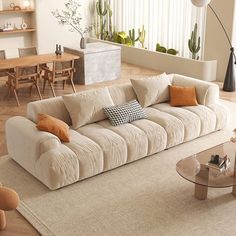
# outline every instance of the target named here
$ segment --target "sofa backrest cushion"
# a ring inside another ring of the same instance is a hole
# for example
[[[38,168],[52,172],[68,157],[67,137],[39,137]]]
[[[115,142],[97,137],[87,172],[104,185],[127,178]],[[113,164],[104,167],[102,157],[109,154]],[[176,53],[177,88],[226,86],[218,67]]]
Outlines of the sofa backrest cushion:
[[[138,79],[131,79],[131,82],[135,92],[138,98],[138,100],[142,107],[147,107],[151,105],[169,101],[169,90],[170,80],[166,74],[167,73],[163,73],[163,74],[146,78]]]
[[[38,114],[41,113],[43,114],[47,114],[63,121],[69,125],[71,125],[72,124],[70,116],[63,101],[62,97],[57,97],[55,98],[51,98],[38,101],[32,102],[27,105],[27,118],[36,123],[38,122]]]
[[[130,82],[126,84],[119,85],[115,85],[108,87],[109,92],[113,101],[114,105],[121,105],[134,100],[137,100],[137,97],[133,88]]]
[[[219,86],[215,84],[209,82],[203,81],[182,75],[174,74],[172,82],[172,85],[177,86],[192,87],[194,86],[196,90],[196,94],[197,100],[199,104],[209,106],[209,105],[217,103],[219,98]]]
[[[103,110],[104,107],[113,106],[114,104],[110,95],[108,88],[99,88],[99,89],[83,91],[75,94],[67,95],[63,96],[63,100],[72,120],[72,128],[77,129],[82,126],[99,121],[106,119],[106,116]]]

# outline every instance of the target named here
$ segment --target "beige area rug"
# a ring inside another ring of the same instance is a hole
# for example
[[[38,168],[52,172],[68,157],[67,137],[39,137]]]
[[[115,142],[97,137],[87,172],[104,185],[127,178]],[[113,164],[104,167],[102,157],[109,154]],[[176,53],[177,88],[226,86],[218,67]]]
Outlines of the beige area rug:
[[[127,165],[55,191],[50,191],[13,161],[7,157],[0,158],[0,178],[4,185],[14,188],[20,194],[21,202],[18,210],[42,235],[73,236],[91,236],[95,235],[110,236],[123,236],[182,235],[226,235],[235,235],[236,229],[236,199],[231,193],[231,188],[209,190],[208,200],[202,201],[195,199],[193,195],[194,185],[180,177],[176,172],[175,165],[178,160],[228,140],[232,132],[225,130],[197,139]],[[233,115],[230,129],[236,125],[236,104],[225,102]]]

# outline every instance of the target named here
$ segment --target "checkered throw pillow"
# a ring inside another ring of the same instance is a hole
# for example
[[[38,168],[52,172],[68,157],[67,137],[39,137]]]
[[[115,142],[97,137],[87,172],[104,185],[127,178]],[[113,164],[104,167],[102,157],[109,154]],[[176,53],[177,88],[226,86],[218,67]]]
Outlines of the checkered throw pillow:
[[[137,120],[147,118],[147,116],[145,112],[138,102],[136,100],[131,101],[131,102],[120,105],[102,108],[104,109],[104,112],[111,122],[113,126],[116,126],[127,123]]]

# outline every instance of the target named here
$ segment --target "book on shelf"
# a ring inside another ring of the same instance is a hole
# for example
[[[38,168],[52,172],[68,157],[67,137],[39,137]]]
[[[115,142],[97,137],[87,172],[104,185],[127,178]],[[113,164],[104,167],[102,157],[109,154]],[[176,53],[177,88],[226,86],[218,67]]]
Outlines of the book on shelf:
[[[207,166],[210,168],[217,170],[221,172],[223,172],[229,169],[230,165],[230,160],[227,156],[227,155],[223,157],[218,157],[220,156],[216,155],[217,160],[213,158],[216,156],[212,156],[211,160],[207,163]]]

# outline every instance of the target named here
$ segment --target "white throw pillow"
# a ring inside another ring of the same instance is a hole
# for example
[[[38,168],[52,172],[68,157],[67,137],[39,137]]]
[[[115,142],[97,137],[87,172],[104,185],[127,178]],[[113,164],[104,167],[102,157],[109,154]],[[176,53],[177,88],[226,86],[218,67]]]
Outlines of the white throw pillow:
[[[168,75],[165,74],[167,73],[163,73],[163,74],[146,78],[138,79],[131,79],[131,82],[137,96],[139,102],[143,108],[151,105],[169,101],[169,87],[167,87],[171,84]]]
[[[70,95],[67,95],[63,96],[63,100],[72,120],[72,125],[74,129],[77,129],[82,126],[99,121],[106,119],[106,116],[103,110],[103,108],[109,106],[113,106],[114,104],[107,88],[99,88],[101,89],[91,90],[85,91]]]

